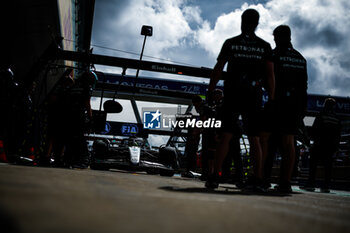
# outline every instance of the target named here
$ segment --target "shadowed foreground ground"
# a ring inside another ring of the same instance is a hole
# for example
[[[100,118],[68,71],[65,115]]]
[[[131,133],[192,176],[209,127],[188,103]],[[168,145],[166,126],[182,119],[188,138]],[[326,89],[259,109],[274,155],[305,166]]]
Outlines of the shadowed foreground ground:
[[[243,192],[232,185],[221,185],[217,191],[209,191],[203,188],[204,184],[199,181],[177,177],[168,178],[140,173],[129,173],[121,171],[109,171],[77,170],[17,166],[0,163],[0,221],[2,227],[1,232],[5,229],[10,229],[14,232],[38,232],[53,233],[86,232],[194,232],[208,233],[225,232],[247,232],[251,233],[260,232],[350,232],[350,192],[332,190],[331,194],[301,192],[294,186],[294,193],[290,195],[284,195],[272,192],[265,194]]]

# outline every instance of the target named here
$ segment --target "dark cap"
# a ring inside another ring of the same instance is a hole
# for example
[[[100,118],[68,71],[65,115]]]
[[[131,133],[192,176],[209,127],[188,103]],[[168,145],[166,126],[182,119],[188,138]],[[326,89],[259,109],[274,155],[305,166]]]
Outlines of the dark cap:
[[[291,35],[291,30],[289,26],[287,25],[281,25],[277,27],[276,27],[273,32],[273,34],[275,37],[284,38],[286,40],[290,41]]]

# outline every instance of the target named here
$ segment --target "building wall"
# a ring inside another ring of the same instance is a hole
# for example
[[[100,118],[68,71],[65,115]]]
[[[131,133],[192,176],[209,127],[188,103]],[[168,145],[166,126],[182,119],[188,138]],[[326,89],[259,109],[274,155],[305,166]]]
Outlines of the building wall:
[[[57,12],[57,4],[56,0],[33,0],[29,1],[23,0],[13,0],[3,7],[1,17],[5,17],[1,21],[6,32],[5,41],[1,46],[3,46],[2,60],[6,60],[2,64],[6,63],[7,66],[11,67],[15,75],[16,80],[22,84],[30,87],[33,77],[27,77],[34,64],[35,64],[54,38],[60,35],[59,20]]]

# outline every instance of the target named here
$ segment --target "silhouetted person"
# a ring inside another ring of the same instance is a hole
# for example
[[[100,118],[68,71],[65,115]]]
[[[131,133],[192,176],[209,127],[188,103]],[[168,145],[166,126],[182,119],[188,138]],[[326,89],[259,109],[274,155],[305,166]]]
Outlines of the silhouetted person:
[[[202,131],[203,130],[195,127],[194,128],[190,127],[188,129],[186,145],[185,152],[186,162],[187,160],[186,167],[186,171],[181,174],[184,178],[185,177],[193,178],[195,176],[190,172],[196,170],[196,165],[198,148],[200,139],[200,135]],[[192,98],[192,103],[195,108],[196,111],[199,115],[199,120],[204,120],[210,113],[211,109],[206,105],[205,104],[200,96],[197,95]],[[203,147],[202,149],[202,155],[206,160],[206,152],[205,154]],[[204,165],[203,166],[205,170],[208,167]],[[205,138],[202,139],[205,141]]]
[[[275,78],[276,83],[275,88],[274,115],[271,119],[273,119],[274,134],[280,135],[280,140],[282,160],[282,170],[279,184],[276,188],[280,191],[287,192],[292,192],[290,182],[293,171],[295,158],[296,154],[294,145],[295,141],[294,137],[298,132],[298,127],[305,116],[307,105],[307,78],[306,60],[298,51],[294,49],[291,43],[291,31],[288,25],[279,25],[273,32],[276,47],[273,51],[273,55]]]
[[[67,112],[69,112],[70,92],[71,89],[74,84],[74,80],[68,75],[64,75],[58,82],[50,94],[48,98],[48,110],[47,108],[48,116],[48,147],[46,157],[43,159],[47,161],[46,163],[50,163],[51,156],[54,158],[54,166],[59,167],[65,167],[63,155],[64,153],[64,145],[67,132],[66,126],[66,122],[70,120],[70,116],[67,116]]]
[[[9,155],[13,150],[10,146],[11,145],[10,140],[11,132],[11,128],[14,127],[14,123],[11,119],[12,107],[13,102],[12,97],[14,93],[15,88],[14,76],[12,71],[8,68],[1,68],[0,71],[0,107],[1,111],[0,116],[0,140],[3,140],[5,153]]]
[[[216,142],[217,144],[216,135],[217,133],[215,128],[204,128],[202,131],[202,173],[201,180],[206,180],[209,172],[213,172],[214,166],[214,156],[216,148]],[[200,115],[201,120],[205,121],[210,118],[218,119],[219,110],[222,106],[223,94],[222,90],[217,89],[213,91],[213,106],[209,106],[209,104],[202,102],[200,106],[196,106],[196,110]]]
[[[330,192],[329,187],[330,189],[332,166],[333,161],[332,158],[337,150],[339,145],[341,134],[341,121],[336,115],[334,111],[336,102],[333,98],[326,98],[324,105],[324,110],[318,114],[312,126],[311,133],[311,138],[315,141],[310,151],[310,158],[309,179],[307,185],[300,188],[310,191],[314,191],[315,189],[316,168],[318,163],[321,162],[325,169],[325,181],[321,188],[321,192]]]
[[[255,30],[259,21],[259,14],[256,10],[248,9],[242,15],[241,34],[235,37],[226,40],[217,59],[217,62],[212,73],[208,90],[208,96],[210,96],[221,76],[224,67],[228,62],[227,71],[227,77],[225,77],[224,92],[223,115],[221,133],[217,148],[215,155],[215,168],[213,173],[206,182],[206,188],[218,188],[218,174],[221,170],[222,164],[229,150],[229,146],[232,136],[235,123],[238,119],[241,114],[245,131],[248,136],[250,147],[250,153],[252,157],[254,170],[254,176],[249,180],[253,188],[259,188],[263,177],[263,149],[261,144],[261,140],[266,141],[266,137],[261,137],[261,122],[260,115],[262,103],[262,84],[264,83],[269,95],[269,100],[274,100],[274,78],[271,48],[270,44],[255,35]]]
[[[31,100],[25,88],[19,83],[15,82],[15,77],[10,68],[0,68],[0,104],[1,110],[0,117],[0,140],[3,140],[5,153],[7,154],[7,159],[11,162],[13,162],[21,156],[25,156],[27,155],[22,153],[23,149],[27,149],[27,143],[22,143],[31,139],[27,136],[28,122],[30,118],[31,104]],[[29,152],[28,148],[25,152]]]
[[[70,99],[68,105],[68,115],[69,119],[67,123],[67,128],[66,137],[67,135],[65,157],[67,162],[74,168],[88,168],[88,152],[87,143],[83,133],[88,133],[87,125],[87,121],[92,121],[92,112],[90,103],[90,99],[93,86],[96,80],[95,75],[91,72],[85,72],[76,80],[75,84],[71,89],[69,95]]]
[[[182,177],[194,178],[194,175],[190,172],[196,170],[196,165],[198,148],[200,139],[200,134],[199,129],[195,127],[193,128],[189,127],[188,129],[185,149],[186,167],[186,171],[181,174]]]

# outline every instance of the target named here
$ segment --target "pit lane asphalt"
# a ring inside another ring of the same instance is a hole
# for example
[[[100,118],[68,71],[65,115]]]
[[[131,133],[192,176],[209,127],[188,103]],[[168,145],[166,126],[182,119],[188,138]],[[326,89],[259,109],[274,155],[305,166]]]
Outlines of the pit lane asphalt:
[[[330,194],[303,192],[294,187],[294,194],[286,195],[273,192],[263,194],[244,192],[232,185],[221,185],[217,191],[209,191],[204,188],[204,183],[197,180],[181,178],[177,176],[169,178],[141,173],[132,173],[121,171],[110,171],[78,170],[51,168],[19,166],[6,164],[0,164],[0,218],[1,232],[5,232],[4,224],[14,232],[43,232],[47,233],[90,232],[189,232],[207,233],[226,232],[243,232],[247,233],[264,232],[350,232],[350,192],[334,191]]]

